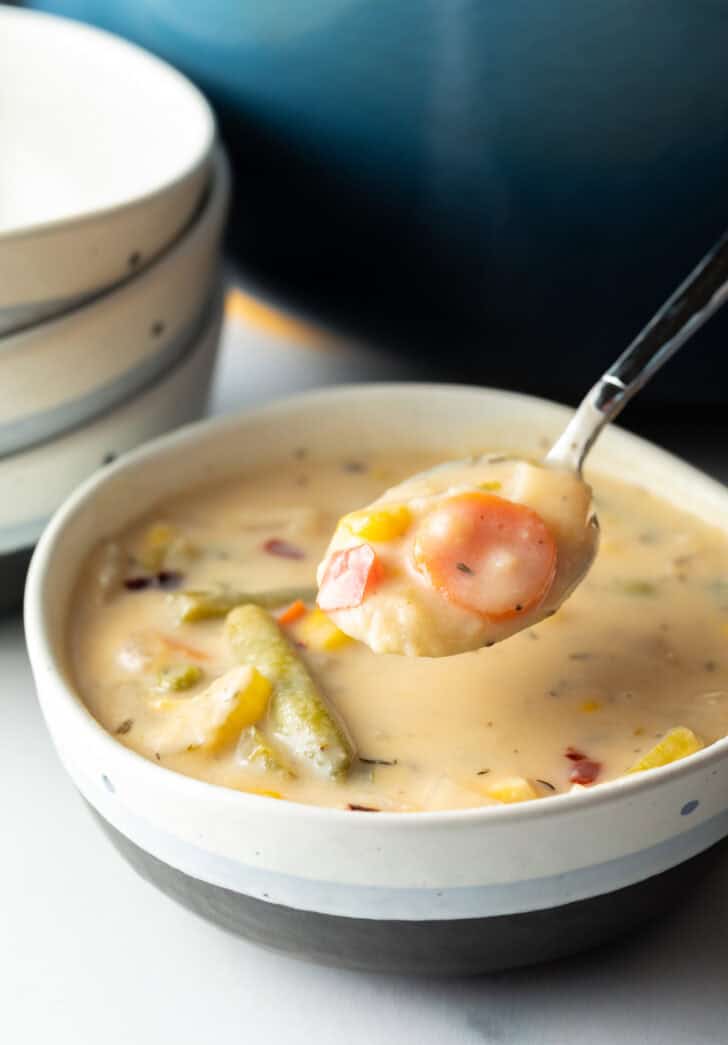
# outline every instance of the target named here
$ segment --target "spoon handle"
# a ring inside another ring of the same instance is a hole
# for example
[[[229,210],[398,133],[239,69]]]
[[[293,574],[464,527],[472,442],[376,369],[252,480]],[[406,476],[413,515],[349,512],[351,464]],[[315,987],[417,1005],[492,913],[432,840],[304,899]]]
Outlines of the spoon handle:
[[[568,425],[546,456],[545,463],[551,466],[580,471],[587,453],[605,425],[614,419],[632,398],[672,356],[728,299],[728,231],[719,241],[664,304],[648,324],[591,389],[580,404]]]

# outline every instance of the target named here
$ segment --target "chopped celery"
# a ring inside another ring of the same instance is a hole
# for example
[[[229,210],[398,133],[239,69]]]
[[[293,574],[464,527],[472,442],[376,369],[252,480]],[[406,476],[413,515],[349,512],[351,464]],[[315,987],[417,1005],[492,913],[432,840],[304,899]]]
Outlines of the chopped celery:
[[[201,679],[203,674],[202,669],[196,664],[173,664],[161,668],[157,674],[156,689],[160,692],[175,692],[189,689],[196,685]]]
[[[257,726],[252,725],[241,732],[236,751],[236,757],[238,761],[249,767],[262,771],[284,773],[290,776],[294,775],[279,756],[272,745]]]

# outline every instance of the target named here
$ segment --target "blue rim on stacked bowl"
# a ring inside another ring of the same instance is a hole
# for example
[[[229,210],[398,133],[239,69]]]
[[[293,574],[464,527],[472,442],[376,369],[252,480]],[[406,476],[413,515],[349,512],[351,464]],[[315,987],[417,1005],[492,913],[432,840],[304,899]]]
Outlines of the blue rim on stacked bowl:
[[[0,611],[19,602],[29,554],[48,518],[71,490],[96,468],[143,441],[202,415],[216,354],[222,311],[220,248],[230,192],[228,163],[217,141],[214,115],[201,93],[174,69],[138,48],[103,32],[57,17],[4,8],[0,10],[0,79],[4,103],[0,123],[5,161],[0,168],[0,490]]]

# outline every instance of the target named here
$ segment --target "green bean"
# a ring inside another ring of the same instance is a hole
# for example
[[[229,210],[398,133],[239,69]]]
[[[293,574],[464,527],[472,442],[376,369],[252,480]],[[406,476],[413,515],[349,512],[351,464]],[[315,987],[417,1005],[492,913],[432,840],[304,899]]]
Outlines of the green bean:
[[[328,707],[307,669],[272,617],[260,606],[249,604],[237,607],[228,615],[225,626],[227,640],[237,661],[256,667],[273,685],[268,714],[270,725],[276,737],[295,757],[306,760],[322,775],[336,777],[346,773],[354,756],[353,745],[345,730]]]
[[[252,725],[241,733],[237,748],[237,756],[238,760],[258,770],[272,772],[283,773],[290,777],[294,775],[288,767],[284,765],[274,748],[258,727]]]
[[[310,604],[316,600],[316,589],[311,587],[286,588],[254,593],[242,593],[226,587],[221,587],[199,590],[185,590],[168,596],[176,610],[180,622],[194,622],[202,620],[223,617],[236,607],[245,604],[251,604],[270,609],[286,605],[299,599]]]

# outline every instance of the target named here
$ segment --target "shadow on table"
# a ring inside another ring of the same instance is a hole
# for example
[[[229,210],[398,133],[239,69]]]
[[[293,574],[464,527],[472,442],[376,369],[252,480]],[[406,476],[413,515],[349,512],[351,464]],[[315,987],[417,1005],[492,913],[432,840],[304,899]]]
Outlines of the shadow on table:
[[[658,1043],[720,1043],[728,1040],[728,848],[724,846],[715,864],[675,911],[610,945],[550,964],[497,974],[452,986],[458,992],[462,991],[461,1003],[466,1012],[466,1025],[486,1042],[511,1043],[536,1042],[540,1045],[566,1045],[572,1041],[592,1045],[622,1042]]]

